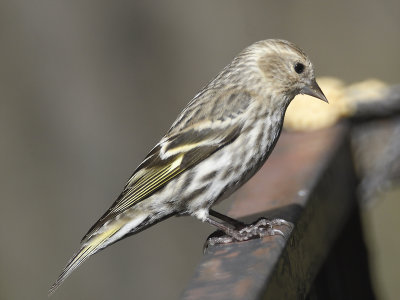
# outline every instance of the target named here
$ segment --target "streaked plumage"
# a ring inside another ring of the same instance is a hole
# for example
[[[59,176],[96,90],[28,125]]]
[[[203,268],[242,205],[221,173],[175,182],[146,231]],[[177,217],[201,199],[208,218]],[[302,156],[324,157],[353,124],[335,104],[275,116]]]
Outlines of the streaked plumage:
[[[192,99],[166,134],[147,156],[129,180],[121,194],[110,208],[88,232],[82,240],[80,249],[73,257],[52,287],[50,294],[61,284],[70,273],[91,255],[126,236],[137,232],[167,217],[178,214],[192,215],[203,221],[209,220],[209,210],[216,201],[223,199],[232,193],[251,177],[263,164],[271,152],[279,136],[282,126],[285,110],[295,95],[299,93],[305,93],[326,100],[315,81],[313,68],[307,56],[293,44],[282,40],[267,40],[255,43],[243,51]]]

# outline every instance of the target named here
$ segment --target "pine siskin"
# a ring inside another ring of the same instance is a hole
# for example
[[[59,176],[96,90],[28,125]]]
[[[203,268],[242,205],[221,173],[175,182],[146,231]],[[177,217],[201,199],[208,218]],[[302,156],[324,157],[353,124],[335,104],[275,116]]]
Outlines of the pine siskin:
[[[163,138],[151,151],[135,171],[127,183],[122,193],[104,215],[99,219],[82,239],[79,251],[74,255],[50,290],[51,295],[71,273],[75,269],[93,254],[127,236],[138,232],[164,219],[174,215],[191,215],[211,224],[224,231],[228,236],[224,239],[219,239],[220,242],[241,241],[257,236],[263,236],[278,233],[272,226],[285,221],[272,221],[262,220],[256,224],[239,228],[241,223],[210,209],[216,202],[225,198],[234,192],[259,170],[273,149],[281,132],[285,111],[292,99],[298,94],[307,94],[328,102],[315,80],[313,66],[304,52],[292,43],[282,40],[266,40],[257,42],[245,49],[192,99]],[[222,220],[234,226],[227,226]]]

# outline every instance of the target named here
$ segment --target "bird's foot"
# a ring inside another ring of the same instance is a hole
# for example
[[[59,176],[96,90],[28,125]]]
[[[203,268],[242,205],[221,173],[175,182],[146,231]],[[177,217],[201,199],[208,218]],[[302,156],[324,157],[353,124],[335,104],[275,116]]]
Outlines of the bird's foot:
[[[255,222],[238,229],[234,229],[230,230],[229,235],[219,231],[211,235],[207,240],[205,245],[205,249],[209,246],[220,244],[227,244],[229,243],[246,241],[252,239],[259,238],[267,236],[280,235],[286,237],[284,233],[280,230],[275,228],[277,226],[288,226],[291,230],[292,226],[289,222],[282,219],[277,219],[269,220],[265,218],[261,218]]]

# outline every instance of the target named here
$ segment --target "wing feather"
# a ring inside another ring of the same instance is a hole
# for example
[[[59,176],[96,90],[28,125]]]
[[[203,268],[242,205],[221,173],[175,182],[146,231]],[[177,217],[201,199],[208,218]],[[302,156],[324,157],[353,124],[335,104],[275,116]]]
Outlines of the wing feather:
[[[225,94],[219,97],[219,102],[226,98],[230,101],[224,106],[220,102],[218,112],[214,119],[210,114],[208,120],[200,119],[193,123],[193,117],[185,129],[178,129],[177,122],[155,148],[154,147],[128,181],[123,191],[106,213],[95,223],[81,241],[87,240],[98,229],[110,219],[147,198],[163,187],[170,181],[197,164],[228,144],[234,141],[239,135],[243,126],[244,118],[239,117],[243,111],[249,104],[251,98],[248,92],[240,93],[233,91]],[[183,122],[182,118],[177,119]]]
[[[241,124],[223,129],[201,131],[197,132],[194,128],[178,135],[173,136],[166,139],[157,147],[157,151],[151,151],[144,161],[135,171],[129,180],[123,191],[118,198],[110,208],[88,232],[81,241],[84,241],[106,222],[123,211],[142,201],[164,186],[171,180],[192,167],[212,154],[219,149],[234,141],[239,135],[241,128]]]

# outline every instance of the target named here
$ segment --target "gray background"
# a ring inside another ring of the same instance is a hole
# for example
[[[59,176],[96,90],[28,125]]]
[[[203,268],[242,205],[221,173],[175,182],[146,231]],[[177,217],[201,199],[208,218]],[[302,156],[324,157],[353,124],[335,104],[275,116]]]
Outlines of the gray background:
[[[336,76],[350,83],[374,76],[393,84],[400,82],[400,3],[395,1],[294,1],[79,1],[1,0],[0,5],[0,185],[0,229],[1,235],[0,258],[0,299],[45,299],[48,289],[78,245],[81,237],[114,200],[137,165],[168,128],[178,113],[197,91],[247,45],[264,38],[284,38],[297,43],[311,56],[318,74]],[[125,240],[96,255],[76,271],[54,295],[52,299],[176,299],[190,278],[202,252],[202,245],[212,228],[192,218],[173,218],[133,237]],[[398,234],[389,233],[400,225],[394,220],[399,209],[397,193],[364,214],[368,231],[376,284],[383,299],[390,299],[400,292],[397,282],[400,266],[397,257],[400,248]]]

